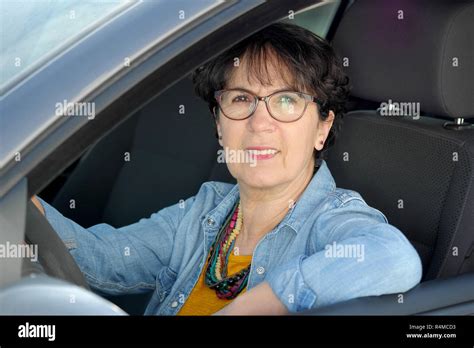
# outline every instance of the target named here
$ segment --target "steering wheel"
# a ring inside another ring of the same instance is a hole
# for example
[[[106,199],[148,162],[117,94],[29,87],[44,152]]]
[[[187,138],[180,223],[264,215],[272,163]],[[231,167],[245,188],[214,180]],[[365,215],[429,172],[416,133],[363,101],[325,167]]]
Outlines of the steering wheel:
[[[25,233],[25,242],[33,246],[37,245],[38,259],[46,274],[66,281],[90,290],[90,288],[82,272],[63,242],[45,217],[41,213],[33,203],[29,200],[27,204],[26,224]]]

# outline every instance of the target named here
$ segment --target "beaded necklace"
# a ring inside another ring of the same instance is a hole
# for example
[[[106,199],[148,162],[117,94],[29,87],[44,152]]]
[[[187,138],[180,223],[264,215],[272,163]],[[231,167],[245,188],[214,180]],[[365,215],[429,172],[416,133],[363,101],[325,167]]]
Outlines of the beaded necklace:
[[[208,262],[205,277],[205,284],[210,288],[215,290],[218,298],[223,299],[233,299],[245,288],[247,284],[251,265],[230,276],[227,276],[227,269],[229,256],[235,242],[235,239],[240,232],[242,225],[242,214],[240,210],[240,201],[234,206],[233,211],[229,216],[219,232],[216,239],[211,247],[208,258]],[[320,159],[315,164],[313,175],[317,172],[320,166]]]
[[[218,298],[223,299],[233,299],[244,289],[247,284],[250,268],[251,265],[230,276],[227,276],[227,268],[230,252],[232,252],[235,239],[240,232],[242,225],[242,214],[240,210],[240,201],[235,206],[230,216],[224,224],[209,252],[208,265],[206,271],[205,282],[208,287],[215,290]]]

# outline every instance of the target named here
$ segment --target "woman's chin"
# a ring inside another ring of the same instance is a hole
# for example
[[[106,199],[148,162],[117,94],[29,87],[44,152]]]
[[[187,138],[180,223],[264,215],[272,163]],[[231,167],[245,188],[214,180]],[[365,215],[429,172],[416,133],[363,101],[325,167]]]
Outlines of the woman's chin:
[[[250,168],[243,171],[236,176],[237,181],[241,184],[242,183],[249,186],[257,188],[267,188],[272,187],[278,184],[281,180],[276,174],[275,168],[272,170],[264,168],[257,168],[259,169],[254,168]]]

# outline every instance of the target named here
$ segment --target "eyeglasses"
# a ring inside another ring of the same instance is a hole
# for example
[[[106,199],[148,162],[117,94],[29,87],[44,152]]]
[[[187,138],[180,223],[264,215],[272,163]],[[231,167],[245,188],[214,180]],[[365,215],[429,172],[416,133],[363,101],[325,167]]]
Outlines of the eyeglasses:
[[[215,92],[214,96],[222,113],[228,118],[234,120],[243,120],[249,118],[256,110],[259,101],[264,101],[269,114],[276,120],[282,122],[295,122],[303,116],[309,102],[314,102],[318,105],[322,104],[317,98],[307,94],[293,91],[279,91],[264,97],[254,95],[248,91],[241,89],[229,89],[227,90],[220,90]]]

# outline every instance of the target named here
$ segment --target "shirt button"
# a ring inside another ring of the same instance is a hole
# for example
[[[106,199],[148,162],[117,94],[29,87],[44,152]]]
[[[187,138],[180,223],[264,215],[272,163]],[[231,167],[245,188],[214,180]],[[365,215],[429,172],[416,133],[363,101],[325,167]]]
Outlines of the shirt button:
[[[256,269],[257,274],[261,275],[265,273],[265,271],[264,267],[261,267],[261,266]]]
[[[209,226],[215,225],[213,224],[215,223],[214,220],[212,218],[208,218],[207,223]]]
[[[171,308],[172,307],[174,308],[178,306],[178,302],[177,301],[173,301],[171,304]]]

